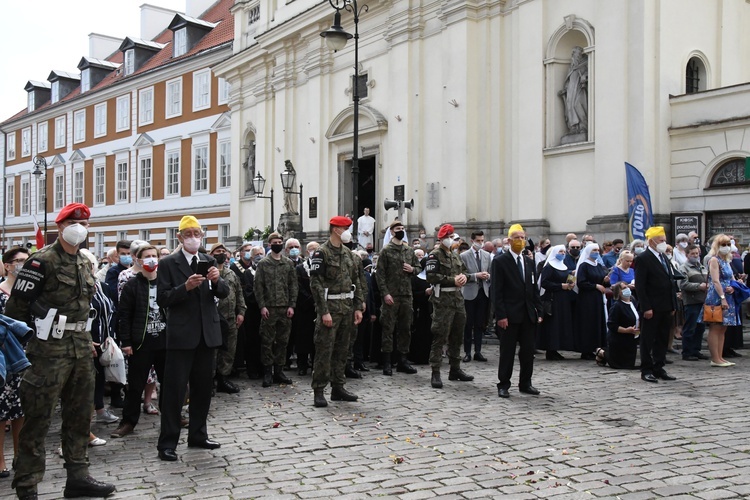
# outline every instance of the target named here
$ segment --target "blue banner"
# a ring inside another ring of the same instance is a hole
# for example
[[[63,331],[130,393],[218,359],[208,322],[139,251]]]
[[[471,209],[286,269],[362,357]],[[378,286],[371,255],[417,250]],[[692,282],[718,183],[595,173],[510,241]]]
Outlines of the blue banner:
[[[637,239],[645,240],[645,231],[653,225],[653,214],[648,185],[642,175],[637,168],[626,162],[625,163],[627,184],[628,202],[629,235],[630,241]]]

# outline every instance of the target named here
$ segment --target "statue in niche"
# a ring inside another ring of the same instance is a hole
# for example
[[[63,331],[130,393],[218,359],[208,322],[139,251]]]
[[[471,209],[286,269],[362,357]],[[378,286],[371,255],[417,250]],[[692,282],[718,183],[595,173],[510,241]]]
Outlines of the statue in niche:
[[[297,195],[290,192],[284,192],[284,213],[288,214],[299,215],[298,206],[297,208],[298,200]],[[297,191],[296,180],[296,172],[292,163],[290,160],[285,160],[285,168],[289,171],[295,173],[295,179],[294,183],[289,191]]]
[[[563,88],[557,94],[563,99],[565,120],[569,132],[561,138],[561,144],[567,144],[587,141],[588,135],[588,57],[580,46],[575,46],[572,51],[570,65]]]
[[[250,195],[254,193],[253,179],[255,175],[255,140],[248,141],[248,156],[243,164],[243,168],[245,172],[245,195]]]

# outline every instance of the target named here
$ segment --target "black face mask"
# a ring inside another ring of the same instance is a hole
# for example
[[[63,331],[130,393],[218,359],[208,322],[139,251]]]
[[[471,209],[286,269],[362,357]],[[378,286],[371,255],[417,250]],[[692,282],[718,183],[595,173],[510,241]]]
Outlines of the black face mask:
[[[396,231],[394,234],[394,237],[399,240],[403,240],[403,239],[405,236],[405,231],[401,230],[400,231]]]
[[[552,245],[547,245],[540,248],[540,251],[542,254],[546,254],[549,249],[551,246]]]
[[[367,251],[367,253],[371,255],[372,254],[374,250],[372,248],[368,248]]]
[[[570,249],[569,252],[570,255],[574,257],[578,257],[580,254],[580,249]]]
[[[214,254],[215,261],[216,259],[217,264],[224,264],[226,261],[226,254],[220,253],[215,255]]]
[[[272,252],[277,253],[277,254],[281,252],[283,248],[283,244],[272,244],[271,247]]]
[[[344,246],[351,250],[354,248],[354,243],[355,242],[351,241],[347,243],[342,243]]]

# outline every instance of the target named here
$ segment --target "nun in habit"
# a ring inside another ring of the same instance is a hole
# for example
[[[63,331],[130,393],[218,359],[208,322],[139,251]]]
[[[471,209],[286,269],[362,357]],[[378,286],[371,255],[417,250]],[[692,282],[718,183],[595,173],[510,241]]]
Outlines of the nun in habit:
[[[565,358],[558,352],[562,350],[571,351],[575,349],[573,332],[575,297],[573,275],[564,262],[566,254],[565,245],[555,245],[549,250],[544,266],[541,271],[540,284],[542,293],[541,300],[552,304],[544,304],[546,311],[551,311],[551,316],[545,316],[537,340],[537,349],[546,350],[546,360],[561,360]]]
[[[596,348],[606,345],[606,288],[607,270],[603,265],[596,263],[600,253],[599,244],[591,243],[583,249],[576,268],[576,277],[578,297],[576,303],[577,315],[577,323],[574,334],[575,351],[581,353],[581,359],[594,360]]]

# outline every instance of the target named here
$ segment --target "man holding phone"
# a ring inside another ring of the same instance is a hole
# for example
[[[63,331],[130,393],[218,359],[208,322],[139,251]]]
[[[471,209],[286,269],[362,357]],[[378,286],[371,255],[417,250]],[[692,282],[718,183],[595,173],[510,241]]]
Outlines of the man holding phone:
[[[214,298],[224,299],[229,295],[229,287],[221,277],[214,258],[198,252],[203,234],[201,226],[194,216],[185,216],[180,220],[178,238],[183,246],[181,250],[161,259],[157,281],[157,303],[167,312],[165,379],[162,383],[161,420],[161,430],[157,445],[159,458],[166,461],[177,461],[177,456],[175,452],[180,433],[180,414],[189,382],[190,388],[188,446],[209,449],[219,448],[220,444],[209,439],[207,434],[206,421],[210,405],[213,380],[213,366],[215,349],[222,344],[219,314]]]

